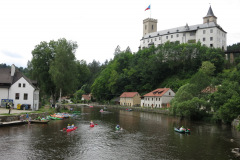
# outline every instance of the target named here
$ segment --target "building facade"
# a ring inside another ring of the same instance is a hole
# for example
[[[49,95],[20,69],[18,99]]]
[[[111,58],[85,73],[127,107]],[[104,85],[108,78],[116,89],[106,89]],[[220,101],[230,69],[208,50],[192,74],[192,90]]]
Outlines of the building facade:
[[[137,92],[123,92],[120,97],[120,105],[123,106],[140,106],[141,101],[140,94]]]
[[[152,45],[158,46],[159,45],[164,43],[168,41],[172,42],[187,43],[195,43],[199,41],[203,45],[207,46],[208,47],[220,48],[223,50],[227,50],[227,32],[223,30],[221,26],[217,24],[217,18],[214,14],[211,7],[210,5],[207,15],[203,18],[203,24],[200,24],[188,26],[188,23],[184,26],[174,28],[160,31],[157,31],[157,21],[156,19],[148,18],[144,20],[143,21],[143,36],[141,40],[140,41],[140,49],[147,48]]]
[[[143,107],[160,108],[166,108],[170,106],[170,100],[174,98],[175,94],[170,88],[159,88],[157,89],[152,91],[144,95],[142,100],[141,101],[141,106]]]
[[[29,105],[30,109],[34,110],[38,110],[39,108],[39,90],[37,86],[37,82],[29,79],[22,74],[21,72],[16,69],[14,65],[12,65],[11,68],[0,68],[0,94],[1,106],[5,108],[5,103],[3,103],[10,99],[13,104],[13,106],[12,107],[16,109],[18,104],[25,104]]]

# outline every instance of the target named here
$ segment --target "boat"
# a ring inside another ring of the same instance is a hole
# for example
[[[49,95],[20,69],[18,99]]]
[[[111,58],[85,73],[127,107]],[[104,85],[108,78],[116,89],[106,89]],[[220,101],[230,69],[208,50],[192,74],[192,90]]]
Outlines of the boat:
[[[90,127],[94,127],[94,124],[90,124]]]
[[[75,127],[73,128],[68,129],[65,131],[69,132],[73,131],[77,129],[77,127]]]
[[[190,129],[185,129],[181,130],[175,127],[174,126],[174,130],[177,132],[182,133],[190,133]]]
[[[120,130],[120,127],[115,127],[116,130]]]
[[[55,117],[51,115],[52,116],[49,116],[50,119],[55,120],[62,120],[64,118]]]
[[[128,111],[134,111],[131,109],[125,109]]]
[[[48,120],[32,120],[29,122],[33,123],[37,123],[46,124],[50,121]]]

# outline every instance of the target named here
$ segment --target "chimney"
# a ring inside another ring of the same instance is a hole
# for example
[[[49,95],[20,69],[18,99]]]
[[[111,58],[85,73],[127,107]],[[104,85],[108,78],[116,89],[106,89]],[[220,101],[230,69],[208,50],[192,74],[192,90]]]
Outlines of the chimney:
[[[11,69],[11,77],[13,77],[15,73],[15,66],[16,65],[12,64]]]

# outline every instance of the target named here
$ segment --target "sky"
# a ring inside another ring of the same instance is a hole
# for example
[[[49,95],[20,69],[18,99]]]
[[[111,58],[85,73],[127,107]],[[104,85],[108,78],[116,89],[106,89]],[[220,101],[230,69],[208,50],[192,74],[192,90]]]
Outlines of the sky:
[[[137,52],[140,45],[140,40],[143,35],[143,20],[150,17],[158,20],[158,31],[187,25],[203,24],[203,17],[206,16],[210,5],[211,5],[213,12],[217,18],[217,22],[227,33],[227,45],[231,45],[240,42],[240,22],[239,18],[240,14],[240,0],[0,0],[0,62],[9,65],[13,64],[18,67],[27,67],[27,62],[32,60],[32,50],[42,41],[48,42],[62,38],[72,41],[77,42],[78,46],[75,55],[77,60],[85,60],[88,64],[95,60],[101,63],[114,58],[114,52],[118,44],[123,51],[129,46],[132,52]],[[145,10],[151,3],[151,9],[146,11]]]

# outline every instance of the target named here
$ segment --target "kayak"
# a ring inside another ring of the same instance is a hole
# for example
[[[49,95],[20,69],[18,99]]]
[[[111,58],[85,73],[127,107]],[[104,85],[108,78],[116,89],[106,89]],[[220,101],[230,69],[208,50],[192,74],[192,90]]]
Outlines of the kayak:
[[[94,127],[94,124],[91,124],[90,127]]]
[[[65,131],[69,132],[73,131],[77,129],[77,127],[75,127],[73,128],[68,129]]]
[[[120,128],[119,127],[115,127],[116,130],[120,130]]]

